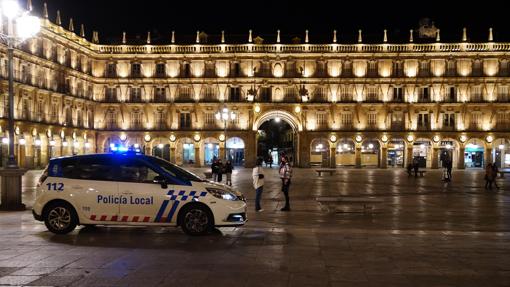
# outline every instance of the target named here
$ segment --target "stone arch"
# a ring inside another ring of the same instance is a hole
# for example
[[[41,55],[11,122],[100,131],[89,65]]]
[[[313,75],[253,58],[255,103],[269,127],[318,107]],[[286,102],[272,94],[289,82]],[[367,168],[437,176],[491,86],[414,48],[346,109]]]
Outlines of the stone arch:
[[[263,123],[272,119],[279,118],[283,120],[289,124],[295,132],[302,131],[303,129],[302,124],[299,119],[290,113],[286,111],[280,110],[271,110],[273,111],[269,111],[262,114],[254,121],[253,126],[253,130],[257,132],[258,129]]]
[[[405,163],[406,152],[406,148],[407,142],[403,136],[394,136],[390,137],[386,145],[387,147],[386,151],[387,153],[386,158],[388,167],[404,167]]]
[[[337,140],[336,146],[336,150],[335,161],[337,166],[355,166],[356,163],[355,156],[356,145],[353,139],[348,137],[344,137],[346,138],[341,138]]]
[[[236,136],[228,138],[227,139],[225,145],[226,150],[226,154],[227,160],[231,161],[233,165],[237,165],[239,166],[244,164],[245,156],[245,141],[243,138]]]
[[[509,168],[510,166],[510,139],[506,138],[498,138],[493,141],[493,145],[492,154],[490,155],[493,163],[495,164],[500,168]]]
[[[176,142],[176,152],[175,156],[176,160],[176,164],[181,165],[191,164],[195,164],[195,147],[199,144],[192,139],[193,138],[187,137],[181,137],[183,138],[179,138]]]
[[[381,163],[380,164],[381,150],[382,144],[378,138],[374,138],[364,138],[361,144],[361,166],[380,167]]]
[[[200,152],[204,156],[200,158],[203,160],[203,165],[211,165],[214,158],[220,158],[220,142],[217,138],[213,137],[208,137],[201,141],[200,150],[201,148]]]
[[[310,165],[319,165],[324,167],[328,167],[331,161],[330,158],[330,147],[329,140],[324,137],[313,138],[310,144]]]
[[[452,162],[453,167],[457,167],[464,168],[463,160],[465,155],[459,155],[460,149],[460,145],[458,140],[454,138],[447,137],[442,139],[439,143],[439,147],[438,158],[439,167],[443,167],[445,160],[449,158]],[[461,164],[459,164],[459,159],[461,159]]]
[[[464,143],[464,155],[458,154],[464,157],[464,167],[469,168],[482,168],[486,165],[485,160],[486,159],[485,154],[487,152],[485,140],[476,137],[472,137]]]

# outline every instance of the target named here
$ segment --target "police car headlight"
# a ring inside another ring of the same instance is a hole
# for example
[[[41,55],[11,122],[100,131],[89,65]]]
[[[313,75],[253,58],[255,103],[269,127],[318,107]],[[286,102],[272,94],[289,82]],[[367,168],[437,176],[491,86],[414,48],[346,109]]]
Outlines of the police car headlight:
[[[234,194],[231,192],[220,189],[210,188],[206,188],[207,191],[215,197],[220,199],[234,201],[238,200],[238,197]]]

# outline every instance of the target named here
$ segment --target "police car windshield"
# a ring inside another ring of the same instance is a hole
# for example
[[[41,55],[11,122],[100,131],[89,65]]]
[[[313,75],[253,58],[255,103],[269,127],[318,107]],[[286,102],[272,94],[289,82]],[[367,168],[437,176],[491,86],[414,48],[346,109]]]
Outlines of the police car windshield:
[[[165,171],[179,179],[181,179],[191,181],[201,182],[205,181],[198,176],[192,173],[173,164],[161,159],[154,157],[148,157],[150,161],[154,164],[159,166],[165,170]]]

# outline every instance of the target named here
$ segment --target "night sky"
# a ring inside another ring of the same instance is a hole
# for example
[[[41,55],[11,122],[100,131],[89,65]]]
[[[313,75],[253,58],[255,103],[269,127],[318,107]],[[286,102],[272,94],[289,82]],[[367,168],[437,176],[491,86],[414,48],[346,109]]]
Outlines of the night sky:
[[[426,17],[432,19],[441,30],[441,40],[445,42],[460,41],[462,27],[468,27],[468,36],[472,42],[486,41],[489,27],[493,27],[496,41],[510,40],[510,30],[508,6],[504,1],[480,1],[476,4],[471,4],[467,1],[378,1],[374,3],[359,0],[345,1],[299,0],[308,4],[295,4],[299,1],[235,1],[227,0],[221,1],[159,0],[129,1],[107,0],[47,0],[50,20],[55,21],[56,10],[60,9],[64,28],[68,25],[69,17],[73,17],[76,28],[85,23],[87,36],[90,40],[92,30],[99,30],[101,43],[118,43],[123,30],[128,33],[129,38],[145,39],[147,31],[152,31],[154,42],[169,42],[171,30],[176,30],[178,43],[192,43],[197,30],[204,31],[210,35],[220,34],[221,29],[226,31],[227,41],[246,41],[249,28],[254,30],[254,37],[259,35],[266,39],[266,43],[274,43],[277,28],[281,30],[283,42],[290,42],[291,38],[297,36],[304,38],[304,29],[310,29],[310,42],[331,42],[332,29],[338,29],[339,43],[355,43],[358,29],[363,29],[364,42],[375,43],[382,42],[382,29],[388,29],[389,42],[398,42],[407,41],[410,28],[417,29],[419,19]],[[43,0],[33,0],[34,12],[41,15]]]

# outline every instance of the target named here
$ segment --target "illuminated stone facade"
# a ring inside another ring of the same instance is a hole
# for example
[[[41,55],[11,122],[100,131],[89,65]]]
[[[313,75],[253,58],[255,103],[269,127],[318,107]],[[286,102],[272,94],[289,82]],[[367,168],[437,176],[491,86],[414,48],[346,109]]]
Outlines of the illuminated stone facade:
[[[179,164],[205,165],[209,149],[217,149],[217,155],[223,157],[225,152],[224,123],[215,118],[215,113],[225,106],[236,113],[236,119],[228,123],[227,140],[235,137],[232,149],[244,149],[244,166],[253,166],[257,153],[257,130],[265,121],[277,118],[287,122],[294,130],[295,152],[293,160],[295,165],[305,167],[316,164],[326,166],[404,166],[415,158],[424,166],[438,169],[448,153],[457,168],[476,166],[495,161],[504,166],[509,143],[510,111],[510,44],[490,41],[483,43],[444,43],[364,44],[360,35],[358,44],[338,44],[335,37],[331,44],[311,44],[306,33],[304,44],[281,44],[277,35],[271,44],[260,44],[260,39],[247,35],[247,44],[226,44],[224,36],[219,44],[201,44],[199,34],[195,44],[178,45],[173,34],[168,45],[151,45],[149,36],[146,45],[100,45],[96,32],[91,42],[60,25],[43,18],[43,29],[38,37],[20,45],[15,52],[15,112],[17,131],[16,146],[20,162],[25,167],[43,166],[51,156],[108,151],[111,144],[130,146],[137,144],[148,153],[155,153]],[[3,137],[7,126],[7,71],[6,46],[0,45],[2,107],[0,112]],[[8,145],[2,144],[3,165]]]

